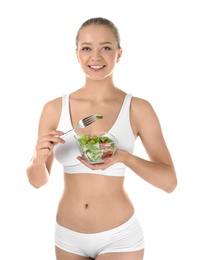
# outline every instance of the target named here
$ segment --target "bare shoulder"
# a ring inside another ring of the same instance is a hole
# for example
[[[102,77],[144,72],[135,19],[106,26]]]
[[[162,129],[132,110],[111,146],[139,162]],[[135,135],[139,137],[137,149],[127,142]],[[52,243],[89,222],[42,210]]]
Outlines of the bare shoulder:
[[[131,111],[133,115],[134,116],[138,118],[144,117],[147,116],[156,116],[156,114],[153,108],[153,107],[149,101],[145,99],[137,97],[132,97],[131,106]]]
[[[153,108],[152,104],[147,100],[142,98],[136,97],[132,97],[131,106],[131,119],[133,124],[136,124],[137,130],[139,134],[142,132],[143,132],[151,131],[151,127],[153,129],[160,130],[160,125],[159,120],[155,111]]]
[[[46,132],[57,128],[60,116],[62,107],[62,97],[57,97],[59,98],[56,98],[47,102],[44,106],[41,115],[39,125],[40,132]]]
[[[46,103],[45,104],[43,108],[44,112],[50,113],[54,113],[58,111],[59,110],[61,110],[62,102],[62,97],[58,97],[56,98],[51,100]]]
[[[140,109],[140,110],[145,109],[151,109],[152,107],[151,103],[147,100],[139,97],[134,97],[133,95],[131,103],[132,108],[134,111]]]

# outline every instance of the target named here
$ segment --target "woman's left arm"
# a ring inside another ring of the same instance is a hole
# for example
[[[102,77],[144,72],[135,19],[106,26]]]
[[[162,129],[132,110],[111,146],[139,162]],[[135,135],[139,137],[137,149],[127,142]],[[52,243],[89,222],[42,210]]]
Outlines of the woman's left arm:
[[[158,118],[153,108],[149,102],[143,99],[133,98],[131,105],[131,124],[133,129],[135,129],[137,135],[140,139],[147,153],[149,160],[146,160],[125,151],[119,150],[117,154],[119,158],[118,160],[122,162],[133,171],[143,179],[149,183],[169,193],[173,191],[176,188],[177,182],[176,174],[173,162],[169,151],[166,144]]]

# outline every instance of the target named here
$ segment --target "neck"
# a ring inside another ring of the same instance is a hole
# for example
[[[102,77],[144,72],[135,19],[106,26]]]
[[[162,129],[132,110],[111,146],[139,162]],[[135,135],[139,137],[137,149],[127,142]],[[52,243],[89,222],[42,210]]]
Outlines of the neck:
[[[86,80],[84,86],[85,88],[92,89],[100,89],[101,92],[103,90],[106,89],[114,88],[115,86],[113,80],[113,78],[111,77],[107,77],[107,78],[100,80],[93,80],[89,78],[86,78]]]

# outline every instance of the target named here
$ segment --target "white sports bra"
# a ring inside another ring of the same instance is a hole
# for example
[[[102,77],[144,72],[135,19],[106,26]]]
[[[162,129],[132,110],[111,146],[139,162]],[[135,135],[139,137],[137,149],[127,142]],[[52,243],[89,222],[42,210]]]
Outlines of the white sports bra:
[[[64,173],[71,174],[87,173],[94,174],[98,174],[112,176],[125,176],[126,166],[122,163],[117,163],[109,167],[105,170],[92,170],[84,165],[76,158],[80,153],[75,140],[74,135],[76,134],[73,130],[70,134],[64,137],[65,143],[56,145],[53,150],[54,155],[58,162],[63,165]],[[132,95],[130,94],[126,94],[125,98],[120,111],[116,120],[114,124],[108,132],[115,136],[118,141],[118,148],[125,150],[132,153],[134,149],[135,137],[132,131],[130,121],[130,106]],[[62,109],[60,118],[58,126],[58,130],[65,132],[66,131],[72,128],[69,107],[69,95],[64,94],[62,98]]]

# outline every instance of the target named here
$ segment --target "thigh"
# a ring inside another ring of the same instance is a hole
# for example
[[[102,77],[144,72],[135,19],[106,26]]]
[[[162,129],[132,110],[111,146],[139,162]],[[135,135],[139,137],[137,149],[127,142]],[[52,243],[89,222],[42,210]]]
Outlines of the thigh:
[[[95,258],[95,260],[143,260],[144,254],[144,249],[143,249],[136,251],[132,252],[128,252],[114,253],[105,253],[100,255]]]
[[[87,257],[80,256],[69,252],[67,252],[57,247],[55,247],[56,259],[57,260],[89,260],[93,258]]]

